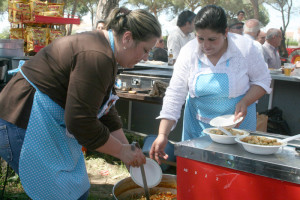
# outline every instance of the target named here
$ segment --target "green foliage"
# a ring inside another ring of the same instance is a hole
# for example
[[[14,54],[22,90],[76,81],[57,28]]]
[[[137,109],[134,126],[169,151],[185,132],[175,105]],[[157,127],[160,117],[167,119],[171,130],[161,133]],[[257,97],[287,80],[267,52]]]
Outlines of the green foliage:
[[[298,46],[299,44],[297,40],[292,39],[288,38],[287,40],[286,38],[286,42],[287,46]]]
[[[152,13],[157,17],[164,11],[167,11],[170,7],[174,7],[174,5],[171,1],[167,0],[146,0],[142,1],[138,0],[130,0],[126,1],[125,5],[127,5],[129,4],[137,7],[140,8],[148,10]]]
[[[6,174],[7,171],[5,170],[8,170],[8,176],[6,186],[5,188],[4,199],[21,200],[28,200],[29,198],[24,191],[22,186],[20,180],[19,176],[10,168],[7,169],[6,167],[0,171],[0,183],[1,193],[4,185]]]
[[[0,3],[0,15],[1,15],[5,12],[7,12],[8,8],[8,0],[1,0]]]
[[[0,39],[9,39],[9,33],[10,35],[9,29],[4,29],[0,34]]]

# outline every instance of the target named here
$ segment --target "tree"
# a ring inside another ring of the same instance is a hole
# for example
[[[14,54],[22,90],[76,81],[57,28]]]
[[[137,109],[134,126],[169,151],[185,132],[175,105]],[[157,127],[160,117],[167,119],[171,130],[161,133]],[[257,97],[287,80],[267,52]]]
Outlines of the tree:
[[[96,17],[97,2],[98,4],[99,0],[98,0],[80,0],[80,2],[83,6],[84,4],[86,9],[91,15],[91,18],[92,26],[94,26],[94,21]]]
[[[121,0],[99,0],[99,2],[97,8],[96,17],[96,21],[100,20],[101,19],[106,19],[109,14],[111,10],[119,6],[119,1]]]
[[[281,45],[279,49],[280,55],[283,57],[288,57],[288,53],[286,49],[285,39],[285,35],[288,24],[289,26],[290,17],[292,10],[293,0],[271,0],[273,1],[265,2],[276,10],[280,12],[282,17],[282,25],[284,25],[280,28],[282,32],[282,40]]]
[[[258,0],[250,0],[251,3],[253,7],[254,15],[254,19],[260,20],[259,19],[259,7]]]
[[[136,6],[140,8],[144,8],[148,10],[152,13],[153,13],[156,18],[158,18],[158,15],[164,11],[165,11],[171,7],[173,6],[174,8],[174,4],[171,1],[167,0],[146,0],[142,1],[138,0],[129,0],[125,3],[128,4],[130,4]]]

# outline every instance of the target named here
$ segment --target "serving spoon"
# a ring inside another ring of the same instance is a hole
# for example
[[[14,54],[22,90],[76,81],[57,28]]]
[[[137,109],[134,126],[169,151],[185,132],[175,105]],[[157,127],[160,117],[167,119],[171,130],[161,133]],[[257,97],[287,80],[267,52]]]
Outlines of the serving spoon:
[[[231,133],[222,127],[218,127],[218,129],[222,131],[224,133],[229,136],[233,136]]]
[[[281,140],[281,142],[285,143],[286,141],[286,143],[293,140],[300,138],[300,134],[299,134],[292,136]]]

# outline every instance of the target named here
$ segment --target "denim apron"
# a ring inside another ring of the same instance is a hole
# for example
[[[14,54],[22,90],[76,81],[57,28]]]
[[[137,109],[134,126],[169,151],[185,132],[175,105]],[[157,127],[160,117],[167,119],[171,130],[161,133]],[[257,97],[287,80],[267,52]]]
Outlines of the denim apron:
[[[20,68],[20,71],[26,80],[36,89],[29,121],[26,131],[25,137],[21,152],[19,168],[21,182],[25,191],[33,199],[54,200],[74,200],[79,198],[89,189],[90,185],[85,165],[84,157],[81,148],[74,136],[67,131],[64,120],[64,109],[57,104],[45,94],[42,93],[23,73]],[[112,105],[114,105],[118,97],[111,92],[108,100],[99,110],[97,117],[100,118],[108,112]],[[114,51],[114,45],[112,33],[110,30],[110,45]]]
[[[205,135],[202,131],[207,128],[211,127],[209,124],[210,120],[218,116],[229,114],[234,114],[236,104],[246,95],[242,95],[234,98],[229,98],[229,75],[230,63],[228,59],[224,65],[220,72],[210,73],[203,73],[202,62],[198,59],[198,72],[194,79],[193,84],[195,84],[195,97],[193,97],[189,94],[186,100],[184,115],[183,129],[182,140],[188,140],[193,138],[200,137]],[[252,130],[254,131],[256,128],[256,111],[255,103],[247,107],[247,115],[242,123],[239,128],[243,129]]]

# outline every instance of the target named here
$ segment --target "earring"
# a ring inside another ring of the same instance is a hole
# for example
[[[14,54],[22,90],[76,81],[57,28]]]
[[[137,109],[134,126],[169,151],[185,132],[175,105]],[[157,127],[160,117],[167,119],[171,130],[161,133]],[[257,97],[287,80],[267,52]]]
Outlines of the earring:
[[[126,50],[126,47],[123,47],[124,50]]]
[[[224,40],[228,39],[226,38],[228,37],[224,36]]]

